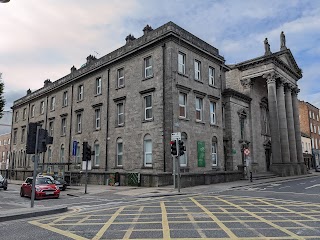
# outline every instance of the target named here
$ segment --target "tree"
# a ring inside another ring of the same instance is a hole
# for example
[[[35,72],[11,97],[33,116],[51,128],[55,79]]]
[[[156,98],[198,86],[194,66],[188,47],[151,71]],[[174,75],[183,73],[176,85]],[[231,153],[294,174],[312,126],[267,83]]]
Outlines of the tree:
[[[0,71],[0,119],[2,118],[3,114],[3,112],[5,104],[5,100],[3,95],[4,87],[4,83],[2,81],[2,74]]]

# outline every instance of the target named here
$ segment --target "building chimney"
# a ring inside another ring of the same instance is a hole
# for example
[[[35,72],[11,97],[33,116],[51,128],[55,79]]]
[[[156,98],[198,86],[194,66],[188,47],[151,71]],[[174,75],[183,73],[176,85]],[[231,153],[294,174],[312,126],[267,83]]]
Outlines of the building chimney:
[[[144,28],[143,31],[145,36],[148,32],[149,32],[153,30],[153,28],[147,24]]]
[[[92,55],[90,55],[85,59],[87,60],[86,64],[88,64],[92,62],[94,60],[96,60],[96,57]]]
[[[124,39],[126,40],[126,44],[127,44],[132,41],[136,39],[132,34],[130,34]]]
[[[76,66],[72,66],[71,70],[71,74],[72,73],[78,69],[74,67]]]
[[[50,79],[46,79],[44,82],[44,87],[46,87],[53,82],[50,81]]]
[[[27,95],[31,94],[32,91],[29,89],[27,91]]]

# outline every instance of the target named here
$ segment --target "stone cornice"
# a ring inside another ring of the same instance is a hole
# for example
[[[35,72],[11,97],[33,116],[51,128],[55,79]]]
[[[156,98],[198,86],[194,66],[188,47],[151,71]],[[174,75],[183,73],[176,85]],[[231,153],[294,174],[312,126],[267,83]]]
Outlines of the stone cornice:
[[[144,47],[149,46],[166,38],[170,36],[173,36],[182,40],[195,47],[202,50],[218,59],[222,62],[224,62],[224,58],[219,55],[218,49],[212,46],[189,32],[178,26],[172,22],[169,22],[154,30],[150,31],[139,38],[135,39],[116,50],[98,59],[93,60],[89,63],[77,70],[75,69],[69,74],[53,82],[49,85],[33,92],[15,101],[12,109],[16,108],[25,103],[29,101],[37,98],[42,95],[55,90],[67,84],[102,68],[107,66],[116,61],[122,58],[132,54],[140,50]]]
[[[222,96],[225,97],[233,97],[246,102],[249,103],[251,102],[252,98],[244,94],[229,88],[227,89],[226,89],[222,92]]]

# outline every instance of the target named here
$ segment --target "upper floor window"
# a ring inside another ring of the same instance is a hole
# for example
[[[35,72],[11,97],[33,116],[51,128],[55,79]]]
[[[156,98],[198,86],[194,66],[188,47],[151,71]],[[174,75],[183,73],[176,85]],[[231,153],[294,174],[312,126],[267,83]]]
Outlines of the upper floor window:
[[[202,98],[196,97],[196,120],[198,121],[202,121],[203,111],[203,100]]]
[[[63,107],[67,106],[68,104],[68,93],[66,90],[63,94]]]
[[[315,119],[314,111],[313,113],[312,111],[313,119]]]
[[[310,124],[310,131],[313,132],[313,126],[311,121]]]
[[[144,77],[146,78],[151,77],[153,76],[152,61],[152,57],[150,56],[144,59]]]
[[[209,85],[213,85],[214,87],[215,83],[215,69],[213,67],[209,67]]]
[[[79,85],[78,88],[78,93],[77,100],[79,101],[83,100],[83,96],[84,86],[83,85]]]
[[[15,119],[14,117],[16,123],[17,121],[18,123],[18,118],[19,112],[17,110],[15,113]]]
[[[77,133],[81,133],[82,129],[82,113],[78,113],[77,116],[77,120],[76,131]]]
[[[148,167],[152,167],[152,140],[150,135],[148,133],[144,138],[144,166]]]
[[[315,146],[314,142],[314,138],[312,138],[312,148],[313,150]]]
[[[117,106],[117,125],[120,126],[124,124],[124,103],[122,102],[120,103],[118,103]]]
[[[23,120],[27,119],[26,118],[26,113],[27,109],[25,107],[23,110]]]
[[[186,110],[187,98],[187,94],[183,93],[179,93],[179,117],[186,118]]]
[[[75,158],[76,163],[78,163],[79,164],[81,160],[81,155],[82,155],[80,151],[82,150],[80,150],[80,146],[78,143],[76,153],[76,160]]]
[[[47,155],[48,159],[48,162],[51,163],[52,161],[52,149],[50,145],[48,148],[48,157]]]
[[[144,115],[144,119],[147,120],[151,120],[152,118],[152,95],[148,95],[144,97],[144,110],[145,108]]]
[[[31,108],[31,117],[34,117],[35,115],[35,105],[32,105]]]
[[[96,109],[95,110],[95,128],[96,130],[100,129],[101,125],[101,120],[100,122],[101,114],[101,110],[102,109],[98,108]]]
[[[320,136],[320,126],[318,126],[318,133]]]
[[[26,128],[24,127],[22,128],[21,137],[21,143],[24,143],[25,141],[25,132]]]
[[[2,141],[0,139],[0,146],[2,146]]]
[[[7,145],[7,141],[5,139],[3,142],[3,145]],[[9,143],[8,142],[8,144],[9,144]]]
[[[10,145],[10,139],[8,139],[8,145]]]
[[[217,160],[218,162],[217,155],[217,138],[215,137],[213,137],[212,141],[211,150],[211,154],[212,166],[217,166]]]
[[[94,166],[99,166],[100,164],[100,158],[99,160],[100,152],[100,148],[99,143],[95,143],[94,146],[94,153],[95,151],[94,160]]]
[[[312,113],[309,109],[309,118],[312,118]]]
[[[40,114],[44,114],[44,101],[41,101],[40,104]]]
[[[195,76],[195,80],[201,80],[201,62],[197,60],[194,61]]]
[[[16,144],[17,142],[17,130],[15,129],[13,133],[13,144]]]
[[[319,115],[317,113],[316,116],[317,121],[319,121]]]
[[[186,73],[185,68],[186,59],[186,55],[180,52],[178,54],[178,72],[184,74]]]
[[[123,164],[123,142],[121,138],[118,138],[117,141],[117,166],[122,166]]]
[[[101,94],[102,87],[101,86],[102,82],[100,81],[102,80],[100,76],[99,78],[96,79],[96,90],[95,94],[97,95]]]
[[[314,133],[317,133],[317,130],[315,124],[314,127]]]
[[[48,132],[49,136],[53,136],[54,128],[54,121],[50,121],[49,124],[49,131]]]
[[[66,121],[67,121],[66,117],[63,117],[61,120],[61,135],[64,135],[62,136],[66,135]]]
[[[124,68],[120,68],[122,69],[118,69],[117,72],[117,84],[118,88],[121,87],[125,86],[124,85]]]
[[[64,151],[65,153],[64,149],[65,151],[64,146],[62,143],[60,150],[60,163],[64,163]]]
[[[55,97],[51,97],[50,104],[50,109],[51,111],[55,110]]]
[[[210,102],[210,123],[212,124],[216,124],[216,111],[215,113],[216,107],[216,103],[214,102]]]

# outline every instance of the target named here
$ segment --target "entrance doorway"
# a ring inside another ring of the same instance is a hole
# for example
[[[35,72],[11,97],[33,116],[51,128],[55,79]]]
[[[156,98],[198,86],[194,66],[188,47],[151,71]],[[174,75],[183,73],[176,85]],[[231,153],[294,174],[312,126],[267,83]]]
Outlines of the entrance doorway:
[[[265,149],[265,153],[266,163],[266,170],[269,171],[270,171],[270,166],[271,162],[270,159],[271,153],[270,149]]]

